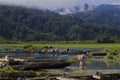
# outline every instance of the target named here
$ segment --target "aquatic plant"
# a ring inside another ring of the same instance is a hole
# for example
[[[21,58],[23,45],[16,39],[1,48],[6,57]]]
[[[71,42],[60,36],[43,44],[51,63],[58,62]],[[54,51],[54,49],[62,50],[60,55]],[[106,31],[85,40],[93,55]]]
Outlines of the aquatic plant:
[[[104,57],[104,61],[108,67],[109,66],[114,65],[116,63],[114,51],[112,50],[113,51],[108,51],[107,55]]]
[[[111,66],[115,64],[117,62],[114,60],[106,60],[103,62],[105,62],[107,66]]]
[[[2,68],[2,71],[14,71],[14,70],[8,63],[6,66]]]
[[[113,60],[114,58],[114,54],[112,53],[106,53],[108,54],[104,57],[105,61],[107,59]]]
[[[43,73],[41,72],[36,72],[36,75],[37,77],[41,75]]]
[[[92,59],[94,59],[94,56],[90,53],[88,53],[85,61],[86,64],[92,64]]]
[[[94,56],[90,53],[87,54],[87,59],[94,59]]]
[[[74,70],[73,72],[72,70],[72,75],[84,75],[85,74],[85,70]]]
[[[80,75],[80,71],[76,70],[78,71],[75,70],[71,73],[74,75]]]
[[[114,60],[120,64],[120,53],[118,53],[118,54],[114,56]]]
[[[71,63],[76,61],[77,60],[76,56],[72,56],[74,57],[69,57],[66,61],[66,62],[70,62]]]
[[[117,58],[120,62],[120,53],[117,54]]]
[[[62,74],[62,73],[58,71],[53,71],[55,72],[51,71],[53,72],[48,72],[44,71],[46,72],[41,71],[37,72],[39,71],[36,72],[36,77],[34,78],[38,79],[36,78],[44,80],[49,77],[52,76],[61,76]]]

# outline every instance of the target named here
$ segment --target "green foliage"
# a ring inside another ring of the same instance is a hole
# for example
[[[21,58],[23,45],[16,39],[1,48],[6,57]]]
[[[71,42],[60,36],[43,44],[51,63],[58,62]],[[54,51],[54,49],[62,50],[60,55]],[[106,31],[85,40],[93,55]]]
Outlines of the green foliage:
[[[120,62],[120,53],[118,53],[118,54],[114,56],[114,60]]]
[[[119,59],[120,61],[120,53],[117,54],[117,59]]]
[[[115,64],[117,60],[115,54],[114,55],[114,50],[110,50],[112,51],[108,51],[107,55],[104,57],[104,60],[108,67],[109,66],[110,66]]]
[[[42,72],[38,71],[40,72],[36,72],[36,77],[42,78],[46,78],[52,76],[58,76],[62,75],[62,73],[58,71],[50,72]]]
[[[39,77],[42,73],[43,72],[36,72],[36,76]]]
[[[80,71],[76,70],[78,71],[73,71],[72,74],[75,75],[80,75]]]
[[[60,15],[56,13],[46,10],[29,9],[22,7],[5,6],[1,5],[0,8],[0,42],[3,43],[18,43],[15,41],[24,41],[28,42],[33,41],[33,42],[38,41],[64,41],[71,41],[71,40],[84,42],[84,40],[87,40],[86,44],[87,43],[92,43],[88,40],[94,40],[100,37],[102,39],[97,40],[99,44],[100,43],[117,42],[119,42],[119,36],[120,38],[119,32],[120,30],[118,29],[105,26],[101,26],[99,27],[98,25],[92,26],[94,25],[90,25],[80,18],[72,16],[64,15]],[[111,39],[106,39],[108,37]],[[97,14],[96,12],[95,14]],[[85,17],[84,19],[86,19]]]
[[[2,68],[2,71],[14,71],[14,70],[11,66],[7,64],[6,66]]]
[[[94,56],[90,53],[86,55],[88,56],[87,57],[85,61],[86,64],[92,64],[91,58],[92,59],[94,59]]]
[[[29,49],[33,47],[33,45],[26,45],[22,47],[24,48],[22,49]]]
[[[94,59],[94,56],[90,53],[88,54],[87,55],[87,59]]]
[[[111,66],[115,64],[117,62],[113,60],[110,60],[106,59],[105,62],[107,65],[107,66]]]
[[[103,38],[105,37],[101,38],[99,38],[97,39],[97,43],[114,43],[114,41],[107,37]]]
[[[106,52],[106,48],[108,51],[109,49],[115,51],[115,49],[119,49],[120,48],[120,44],[87,44],[83,43],[85,44],[80,43],[82,44],[77,43],[79,44],[74,43],[76,44],[72,43],[68,43],[70,44],[59,42],[57,43],[43,43],[45,44],[41,43],[27,43],[13,44],[0,44],[1,47],[0,48],[2,50],[6,48],[15,49],[22,48],[26,45],[28,44],[29,45],[33,45],[33,48],[36,47],[40,49],[43,48],[49,48],[50,50],[51,46],[53,48],[75,48],[88,49],[95,49],[99,48],[105,50]]]
[[[107,53],[107,54],[104,59],[108,59],[113,60],[114,58],[114,57],[113,53]]]
[[[116,8],[119,6],[113,5],[102,5],[98,7],[95,9],[96,10],[85,12],[73,14],[74,17],[77,18],[75,17],[83,19],[87,24],[89,24],[100,27],[101,26],[110,26],[119,28],[120,26],[120,22],[119,24],[120,18],[120,8]],[[112,30],[111,31],[112,33]],[[103,33],[104,35],[104,32]]]

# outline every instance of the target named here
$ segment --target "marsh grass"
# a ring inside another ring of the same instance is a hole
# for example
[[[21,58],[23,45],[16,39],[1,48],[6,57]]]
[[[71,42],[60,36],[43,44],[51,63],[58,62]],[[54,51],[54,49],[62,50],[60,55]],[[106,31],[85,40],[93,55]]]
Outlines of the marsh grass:
[[[76,70],[75,70],[71,73],[74,75],[80,75],[80,71]]]
[[[120,48],[120,44],[70,44],[64,43],[60,43],[56,44],[58,43],[52,44],[54,43],[49,44],[51,43],[37,44],[26,43],[22,44],[0,44],[1,47],[5,47],[14,48],[22,48],[27,45],[32,45],[33,47],[37,47],[42,48],[48,46],[46,47],[60,48],[82,48],[80,49],[89,48],[95,48],[108,49],[119,49]]]
[[[10,71],[15,71],[8,63],[6,66],[1,69],[1,71],[7,71],[12,72]]]
[[[108,65],[107,66],[115,65],[113,64],[118,63],[120,64],[120,53],[116,53],[115,55],[115,49],[110,49],[112,50],[107,50],[107,54],[104,58],[104,62]]]
[[[58,71],[50,72],[48,72],[44,71],[46,72],[41,71],[37,72],[39,71],[36,72],[37,77],[42,77],[40,78],[45,77],[55,76],[62,75],[62,73]]]
[[[78,61],[77,56],[73,56],[69,58],[65,61],[71,63],[72,63],[77,61],[77,59]]]

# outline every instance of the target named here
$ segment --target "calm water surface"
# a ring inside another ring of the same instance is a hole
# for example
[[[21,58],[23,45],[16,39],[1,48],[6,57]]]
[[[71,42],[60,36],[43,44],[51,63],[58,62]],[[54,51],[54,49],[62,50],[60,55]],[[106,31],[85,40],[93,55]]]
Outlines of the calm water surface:
[[[85,69],[94,70],[103,70],[106,69],[104,70],[108,69],[115,70],[120,70],[120,63],[119,62],[111,61],[105,61],[101,59],[97,59],[93,60],[90,60],[86,62]],[[71,66],[67,67],[73,69],[74,69],[78,70],[76,69],[79,69],[79,62],[75,62],[77,63],[72,63]]]

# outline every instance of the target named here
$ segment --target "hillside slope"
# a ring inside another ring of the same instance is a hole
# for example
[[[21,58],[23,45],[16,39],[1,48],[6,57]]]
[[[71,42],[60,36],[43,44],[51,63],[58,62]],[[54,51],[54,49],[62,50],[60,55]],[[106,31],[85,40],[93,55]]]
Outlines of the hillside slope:
[[[93,10],[92,11],[88,11],[80,13],[72,14],[72,16],[82,19],[88,24],[90,24],[96,26],[109,26],[113,27],[120,28],[120,21],[119,23],[120,19],[120,5],[110,5],[104,4],[102,5],[101,5],[97,7]]]
[[[5,39],[10,40],[30,41],[47,41],[64,40],[92,40],[96,39],[100,37],[120,37],[120,30],[118,29],[106,26],[99,26],[101,27],[90,25],[84,21],[79,18],[75,17],[73,17],[66,15],[60,15],[56,13],[52,12],[48,10],[29,9],[22,7],[9,6],[5,6],[1,5],[0,8],[0,39],[3,40]]]

